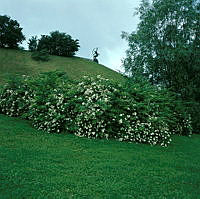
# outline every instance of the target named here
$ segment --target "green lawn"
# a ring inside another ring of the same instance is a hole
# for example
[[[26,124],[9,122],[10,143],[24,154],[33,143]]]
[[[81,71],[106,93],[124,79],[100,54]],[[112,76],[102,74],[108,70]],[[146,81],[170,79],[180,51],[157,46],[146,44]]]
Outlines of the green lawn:
[[[87,59],[77,57],[67,58],[69,57],[50,56],[50,61],[46,62],[42,62],[34,61],[31,57],[31,53],[27,51],[13,50],[0,48],[0,84],[4,83],[10,75],[22,74],[31,75],[37,74],[41,72],[47,72],[51,71],[58,70],[66,72],[69,78],[74,79],[78,79],[85,75],[95,75],[95,76],[99,74],[107,78],[121,81],[124,78],[118,73],[100,64],[94,62]]]
[[[44,132],[35,130],[31,127],[29,122],[18,119],[0,115],[0,199],[25,199],[29,198],[38,199],[38,198],[45,199],[69,198],[74,199],[78,198],[85,199],[105,198],[106,199],[130,199],[134,198],[139,199],[145,198],[166,199],[200,199],[200,135],[193,135],[192,138],[182,137],[175,136],[171,145],[167,148],[163,148],[158,146],[152,147],[147,145],[124,143],[116,141],[96,140],[91,140],[84,138],[75,137],[74,135],[64,135],[48,134]]]

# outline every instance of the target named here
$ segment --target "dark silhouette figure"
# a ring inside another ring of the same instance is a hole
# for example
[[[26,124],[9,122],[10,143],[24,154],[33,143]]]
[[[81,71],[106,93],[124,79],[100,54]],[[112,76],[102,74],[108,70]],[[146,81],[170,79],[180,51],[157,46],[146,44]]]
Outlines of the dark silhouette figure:
[[[98,48],[94,48],[92,52],[93,56],[93,61],[97,63],[98,63],[98,59],[97,58],[100,54],[98,52]]]

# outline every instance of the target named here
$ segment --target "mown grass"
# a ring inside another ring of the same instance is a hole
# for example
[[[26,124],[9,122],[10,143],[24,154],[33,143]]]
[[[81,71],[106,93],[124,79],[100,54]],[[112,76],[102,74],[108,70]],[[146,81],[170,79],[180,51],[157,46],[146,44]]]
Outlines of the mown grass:
[[[71,58],[55,56],[50,56],[50,61],[46,62],[42,62],[34,61],[31,57],[31,53],[26,51],[17,50],[5,49],[0,48],[0,84],[3,84],[10,76],[18,74],[32,75],[37,74],[41,72],[44,72],[58,70],[66,72],[69,78],[74,79],[78,79],[85,75],[95,75],[95,76],[99,74],[107,78],[120,81],[123,77],[118,73],[102,65],[86,59],[77,57],[73,57]]]
[[[130,199],[135,198],[139,199],[143,198],[170,199],[196,199],[200,197],[200,135],[193,135],[192,138],[184,137],[174,136],[172,144],[167,148],[158,147],[160,146],[152,147],[147,145],[124,143],[116,141],[96,140],[91,140],[84,138],[80,138],[73,135],[49,134],[36,130],[31,127],[29,122],[18,119],[0,115],[0,199],[44,198],[58,198],[103,199]]]

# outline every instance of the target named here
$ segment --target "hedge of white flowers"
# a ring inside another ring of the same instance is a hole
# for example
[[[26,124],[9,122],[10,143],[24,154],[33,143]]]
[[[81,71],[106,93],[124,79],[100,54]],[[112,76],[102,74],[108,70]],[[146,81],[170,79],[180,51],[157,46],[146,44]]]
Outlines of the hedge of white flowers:
[[[1,90],[0,97],[0,113],[6,114],[12,116],[21,116],[32,121],[34,127],[48,132],[65,133],[72,133],[81,137],[86,137],[94,139],[98,138],[103,139],[116,139],[120,141],[136,142],[141,143],[147,143],[153,145],[167,146],[171,141],[171,134],[176,133],[182,135],[191,135],[192,130],[191,125],[191,118],[186,114],[184,115],[180,110],[176,110],[177,105],[172,97],[165,91],[161,91],[147,84],[141,86],[140,84],[120,84],[104,78],[98,75],[97,77],[85,77],[81,80],[77,82],[69,81],[63,73],[55,72],[51,72],[42,74],[35,78],[25,77],[21,78],[18,82],[8,84]]]

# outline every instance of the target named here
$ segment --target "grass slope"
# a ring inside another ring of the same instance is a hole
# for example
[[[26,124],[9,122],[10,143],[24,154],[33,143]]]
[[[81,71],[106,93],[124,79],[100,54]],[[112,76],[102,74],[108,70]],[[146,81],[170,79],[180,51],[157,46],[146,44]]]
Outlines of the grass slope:
[[[29,75],[36,74],[40,72],[45,72],[55,70],[59,70],[64,71],[68,74],[69,78],[76,79],[80,78],[84,75],[95,75],[100,74],[107,78],[118,80],[122,79],[122,76],[118,73],[104,66],[83,58],[75,57],[70,58],[54,56],[51,56],[49,62],[42,62],[34,61],[31,57],[31,53],[26,51],[15,50],[7,49],[0,49],[0,82],[1,84],[6,81],[7,77],[11,75],[20,74],[24,74]]]
[[[5,199],[38,198],[36,199],[52,198],[56,199],[61,198],[84,199],[131,199],[135,198],[140,199],[146,199],[150,198],[155,199],[197,199],[200,195],[200,136],[193,134],[192,138],[175,136],[173,143],[167,148],[163,148],[158,146],[152,147],[147,145],[137,144],[123,143],[115,141],[97,140],[91,140],[70,135],[47,134],[43,132],[31,128],[29,122],[18,119],[0,115],[0,198]]]

